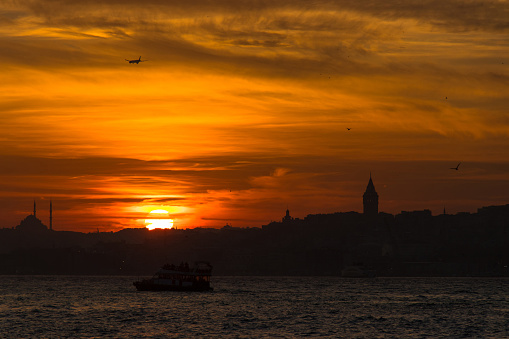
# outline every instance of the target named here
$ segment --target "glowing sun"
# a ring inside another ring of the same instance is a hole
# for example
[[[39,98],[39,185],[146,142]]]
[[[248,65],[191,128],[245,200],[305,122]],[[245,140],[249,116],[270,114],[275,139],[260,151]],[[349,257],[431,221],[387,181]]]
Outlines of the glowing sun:
[[[161,209],[150,211],[148,219],[145,219],[146,226],[149,230],[158,229],[169,229],[173,228],[173,220],[168,217],[169,216],[169,212],[165,210]]]

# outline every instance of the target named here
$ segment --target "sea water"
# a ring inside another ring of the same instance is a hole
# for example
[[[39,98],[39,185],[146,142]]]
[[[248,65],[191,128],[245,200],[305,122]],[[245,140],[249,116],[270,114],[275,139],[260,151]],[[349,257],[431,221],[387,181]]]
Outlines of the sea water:
[[[213,292],[140,292],[131,284],[137,277],[41,276],[0,276],[0,337],[7,338],[188,338],[194,337],[273,338],[314,337],[349,338],[498,338],[509,337],[509,279],[485,278],[391,278],[349,279],[337,277],[212,277]]]

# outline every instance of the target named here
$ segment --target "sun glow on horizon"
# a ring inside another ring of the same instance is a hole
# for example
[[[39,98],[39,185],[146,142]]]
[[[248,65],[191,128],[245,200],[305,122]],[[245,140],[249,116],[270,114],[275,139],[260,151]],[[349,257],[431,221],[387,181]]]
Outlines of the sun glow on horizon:
[[[165,210],[161,209],[157,209],[150,212],[149,214],[154,216],[154,218],[145,219],[146,226],[149,230],[160,229],[169,229],[173,228],[173,219],[168,218],[169,212]]]

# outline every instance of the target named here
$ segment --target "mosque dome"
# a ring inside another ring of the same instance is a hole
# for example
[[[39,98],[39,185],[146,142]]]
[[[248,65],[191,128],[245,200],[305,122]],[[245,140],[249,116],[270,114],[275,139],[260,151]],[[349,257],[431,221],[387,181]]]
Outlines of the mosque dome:
[[[16,228],[16,230],[33,233],[38,232],[43,232],[48,230],[48,229],[35,215],[31,214],[24,218]]]
[[[41,220],[36,217],[36,204],[34,200],[34,207],[33,214],[29,215],[23,219],[20,223],[16,228],[17,230],[29,233],[39,233],[47,231],[48,229],[42,222]],[[50,228],[51,230],[52,216],[52,206],[50,201]]]

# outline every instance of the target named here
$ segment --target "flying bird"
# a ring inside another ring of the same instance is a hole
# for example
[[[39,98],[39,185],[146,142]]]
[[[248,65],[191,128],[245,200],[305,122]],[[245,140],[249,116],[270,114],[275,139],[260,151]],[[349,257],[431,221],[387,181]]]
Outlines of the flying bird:
[[[130,60],[126,59],[124,59],[130,63],[128,64],[139,64],[140,62],[149,61],[147,60],[141,60],[141,56],[140,55],[139,59]]]
[[[347,127],[347,128],[345,129],[350,130],[352,129]]]
[[[458,165],[456,167],[452,168],[449,169],[458,170],[461,163],[462,162],[458,163]]]

